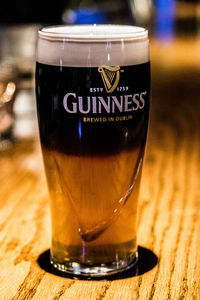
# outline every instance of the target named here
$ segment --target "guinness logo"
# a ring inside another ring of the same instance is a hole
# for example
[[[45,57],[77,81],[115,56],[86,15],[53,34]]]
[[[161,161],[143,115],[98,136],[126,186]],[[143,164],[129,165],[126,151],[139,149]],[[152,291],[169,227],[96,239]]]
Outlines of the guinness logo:
[[[119,82],[120,76],[120,72],[124,72],[124,70],[120,70],[120,66],[113,67],[102,65],[100,67],[99,65],[98,72],[100,72],[101,73],[102,79],[104,83],[105,88],[107,93],[112,93],[116,88]]]

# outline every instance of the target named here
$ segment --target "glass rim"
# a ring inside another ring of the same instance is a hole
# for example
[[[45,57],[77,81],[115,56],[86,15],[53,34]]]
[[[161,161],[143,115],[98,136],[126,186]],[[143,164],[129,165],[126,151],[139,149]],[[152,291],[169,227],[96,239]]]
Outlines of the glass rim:
[[[91,42],[102,42],[110,40],[110,41],[133,40],[141,40],[148,39],[148,30],[142,27],[135,26],[129,25],[124,25],[98,24],[98,25],[95,24],[91,25],[64,25],[46,26],[40,29],[38,33],[39,38],[54,40],[62,40],[64,39],[72,41]]]

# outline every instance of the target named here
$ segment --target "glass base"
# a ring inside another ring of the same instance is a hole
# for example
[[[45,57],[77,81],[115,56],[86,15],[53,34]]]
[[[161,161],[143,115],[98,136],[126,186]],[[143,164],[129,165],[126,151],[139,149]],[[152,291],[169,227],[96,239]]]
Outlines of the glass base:
[[[74,262],[66,262],[62,263],[58,262],[53,258],[51,257],[50,263],[52,264],[54,268],[58,269],[60,271],[73,275],[79,275],[89,277],[97,277],[113,275],[131,268],[138,262],[138,252],[137,252],[132,256],[131,256],[126,259],[108,264],[91,265],[81,264]]]

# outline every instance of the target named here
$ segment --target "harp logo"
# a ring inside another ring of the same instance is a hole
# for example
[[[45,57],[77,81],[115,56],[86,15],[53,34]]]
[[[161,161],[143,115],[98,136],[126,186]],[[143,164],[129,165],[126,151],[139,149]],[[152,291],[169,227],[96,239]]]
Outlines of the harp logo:
[[[119,82],[120,78],[120,72],[124,72],[124,70],[120,70],[120,66],[112,67],[104,65],[100,65],[102,66],[99,66],[98,71],[101,75],[105,88],[107,93],[112,93],[116,88]]]

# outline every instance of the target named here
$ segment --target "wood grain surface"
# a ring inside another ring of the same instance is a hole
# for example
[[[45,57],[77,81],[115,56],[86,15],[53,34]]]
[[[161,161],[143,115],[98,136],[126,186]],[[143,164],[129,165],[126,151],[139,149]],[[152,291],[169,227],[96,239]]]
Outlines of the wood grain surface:
[[[152,61],[152,106],[150,128],[140,196],[140,202],[138,214],[138,244],[152,251],[158,256],[158,262],[155,267],[140,275],[114,280],[93,281],[89,280],[80,280],[61,277],[50,273],[41,268],[37,261],[39,256],[50,247],[50,216],[47,190],[43,170],[38,137],[32,140],[21,140],[9,149],[0,153],[0,180],[1,184],[0,191],[0,299],[10,300],[39,299],[59,300],[66,299],[84,300],[119,299],[131,300],[136,299],[170,299],[174,300],[189,299],[200,300],[200,83],[200,62],[199,57],[200,41],[192,40],[178,40],[172,43],[162,45],[153,41],[151,45]]]

